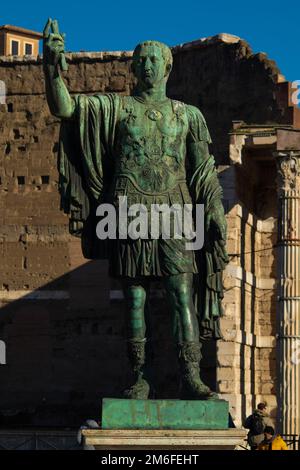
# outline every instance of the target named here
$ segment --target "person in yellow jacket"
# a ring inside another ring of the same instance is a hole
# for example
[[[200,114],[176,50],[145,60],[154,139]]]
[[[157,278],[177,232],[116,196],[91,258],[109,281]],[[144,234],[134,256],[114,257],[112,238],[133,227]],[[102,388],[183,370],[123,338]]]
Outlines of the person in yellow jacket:
[[[287,445],[280,435],[276,435],[275,432],[274,428],[270,426],[266,426],[264,430],[264,439],[258,446],[258,450],[288,450],[288,446]]]

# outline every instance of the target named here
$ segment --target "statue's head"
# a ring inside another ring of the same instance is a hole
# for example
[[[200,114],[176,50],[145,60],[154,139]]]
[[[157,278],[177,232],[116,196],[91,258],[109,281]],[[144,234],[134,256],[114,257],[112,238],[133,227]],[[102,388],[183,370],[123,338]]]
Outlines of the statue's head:
[[[170,48],[164,44],[157,41],[144,41],[136,46],[133,56],[132,70],[138,81],[138,84],[142,84],[148,88],[150,88],[159,83],[164,81],[166,82],[172,68],[173,58]]]

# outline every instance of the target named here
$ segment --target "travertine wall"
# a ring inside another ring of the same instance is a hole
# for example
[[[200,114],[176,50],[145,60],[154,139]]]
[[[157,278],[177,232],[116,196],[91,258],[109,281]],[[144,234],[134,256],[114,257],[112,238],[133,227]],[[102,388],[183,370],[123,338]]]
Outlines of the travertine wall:
[[[276,359],[275,355],[276,285],[276,268],[277,256],[276,252],[277,230],[276,171],[275,163],[271,158],[270,150],[257,150],[260,155],[264,152],[269,161],[257,161],[255,152],[248,154],[244,151],[241,163],[233,162],[231,166],[223,167],[220,175],[224,191],[224,198],[228,207],[227,217],[228,229],[228,240],[227,244],[230,261],[224,277],[225,295],[224,301],[225,315],[222,321],[224,340],[218,343],[217,356],[218,365],[217,372],[218,389],[231,404],[232,415],[237,425],[241,425],[244,419],[260,401],[267,401],[275,425],[276,413]],[[231,150],[238,145],[238,139],[233,136]]]
[[[123,309],[119,299],[120,287],[109,282],[106,262],[90,262],[82,258],[79,241],[68,235],[68,219],[59,209],[56,162],[59,122],[50,115],[45,99],[41,60],[13,60],[0,57],[0,79],[6,83],[8,93],[6,105],[0,105],[0,245],[1,255],[0,278],[0,338],[7,343],[7,366],[1,366],[0,409],[4,422],[78,425],[87,415],[97,417],[100,397],[118,395],[129,378],[125,354]],[[255,246],[268,246],[274,234],[273,226],[260,224],[260,229],[252,229],[258,220],[238,204],[246,198],[236,196],[238,181],[233,168],[228,167],[229,132],[232,121],[237,119],[252,122],[291,122],[293,113],[278,81],[278,69],[263,55],[252,55],[248,45],[234,36],[224,35],[174,48],[174,66],[169,85],[169,96],[199,106],[207,120],[214,142],[213,147],[225,191],[224,198],[228,214],[229,232],[228,249],[233,255],[226,286],[224,325],[232,336],[232,340],[220,343],[217,358],[219,365],[215,376],[216,356],[213,345],[209,347],[206,372],[207,379],[213,386],[216,379],[221,392],[231,396],[232,405],[234,394],[238,395],[237,418],[242,414],[241,403],[263,394],[273,396],[273,342],[268,339],[266,348],[259,348],[257,338],[272,337],[274,316],[272,256],[245,254]],[[72,93],[130,92],[135,84],[130,71],[131,53],[81,53],[69,55],[69,70],[65,75],[67,85]],[[170,335],[166,337],[162,332],[171,325],[164,299],[153,299],[153,317],[157,326],[155,335],[157,370],[157,394],[162,397],[177,397],[177,372],[175,354]],[[253,276],[259,275],[264,281],[255,292],[255,307],[253,311]],[[239,270],[242,261],[244,270],[252,274],[245,279]],[[256,365],[254,378],[253,360]]]

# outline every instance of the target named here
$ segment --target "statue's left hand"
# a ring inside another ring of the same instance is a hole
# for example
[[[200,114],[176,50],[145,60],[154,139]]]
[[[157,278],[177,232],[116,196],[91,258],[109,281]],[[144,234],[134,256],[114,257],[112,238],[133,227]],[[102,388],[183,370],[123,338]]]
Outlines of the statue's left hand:
[[[220,243],[225,245],[227,236],[227,226],[223,208],[224,207],[220,206],[212,209],[206,216],[206,229],[207,233],[211,232],[211,231],[215,234],[217,239],[219,239]]]

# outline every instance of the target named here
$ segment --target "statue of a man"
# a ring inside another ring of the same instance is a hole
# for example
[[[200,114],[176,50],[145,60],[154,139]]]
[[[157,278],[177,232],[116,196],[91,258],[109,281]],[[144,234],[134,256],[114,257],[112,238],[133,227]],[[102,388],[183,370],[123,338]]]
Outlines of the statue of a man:
[[[213,156],[209,152],[210,136],[203,116],[197,108],[168,98],[166,94],[166,84],[172,68],[172,55],[168,46],[156,41],[145,41],[136,47],[133,54],[132,70],[138,82],[132,96],[121,96],[117,94],[78,95],[71,97],[58,69],[67,69],[64,53],[64,35],[60,34],[56,21],[48,20],[44,33],[44,67],[47,99],[51,113],[61,119],[59,159],[60,187],[63,210],[70,215],[70,232],[81,237],[83,252],[88,259],[108,258],[110,275],[122,280],[126,305],[126,313],[128,353],[135,379],[133,385],[123,393],[126,398],[148,399],[152,386],[148,357],[148,310],[147,306],[150,280],[163,279],[172,313],[174,338],[176,342],[181,373],[181,399],[207,399],[217,396],[200,379],[201,343],[207,337],[220,338],[219,321],[223,294],[222,272],[227,262],[226,245],[226,223],[221,199],[222,191],[218,180]],[[118,206],[119,196],[127,196],[127,205],[142,204],[148,208],[153,204],[179,204],[180,208],[187,204],[205,204],[205,242],[202,250],[186,250],[186,238],[163,238],[99,240],[96,236],[96,209],[103,201]]]

